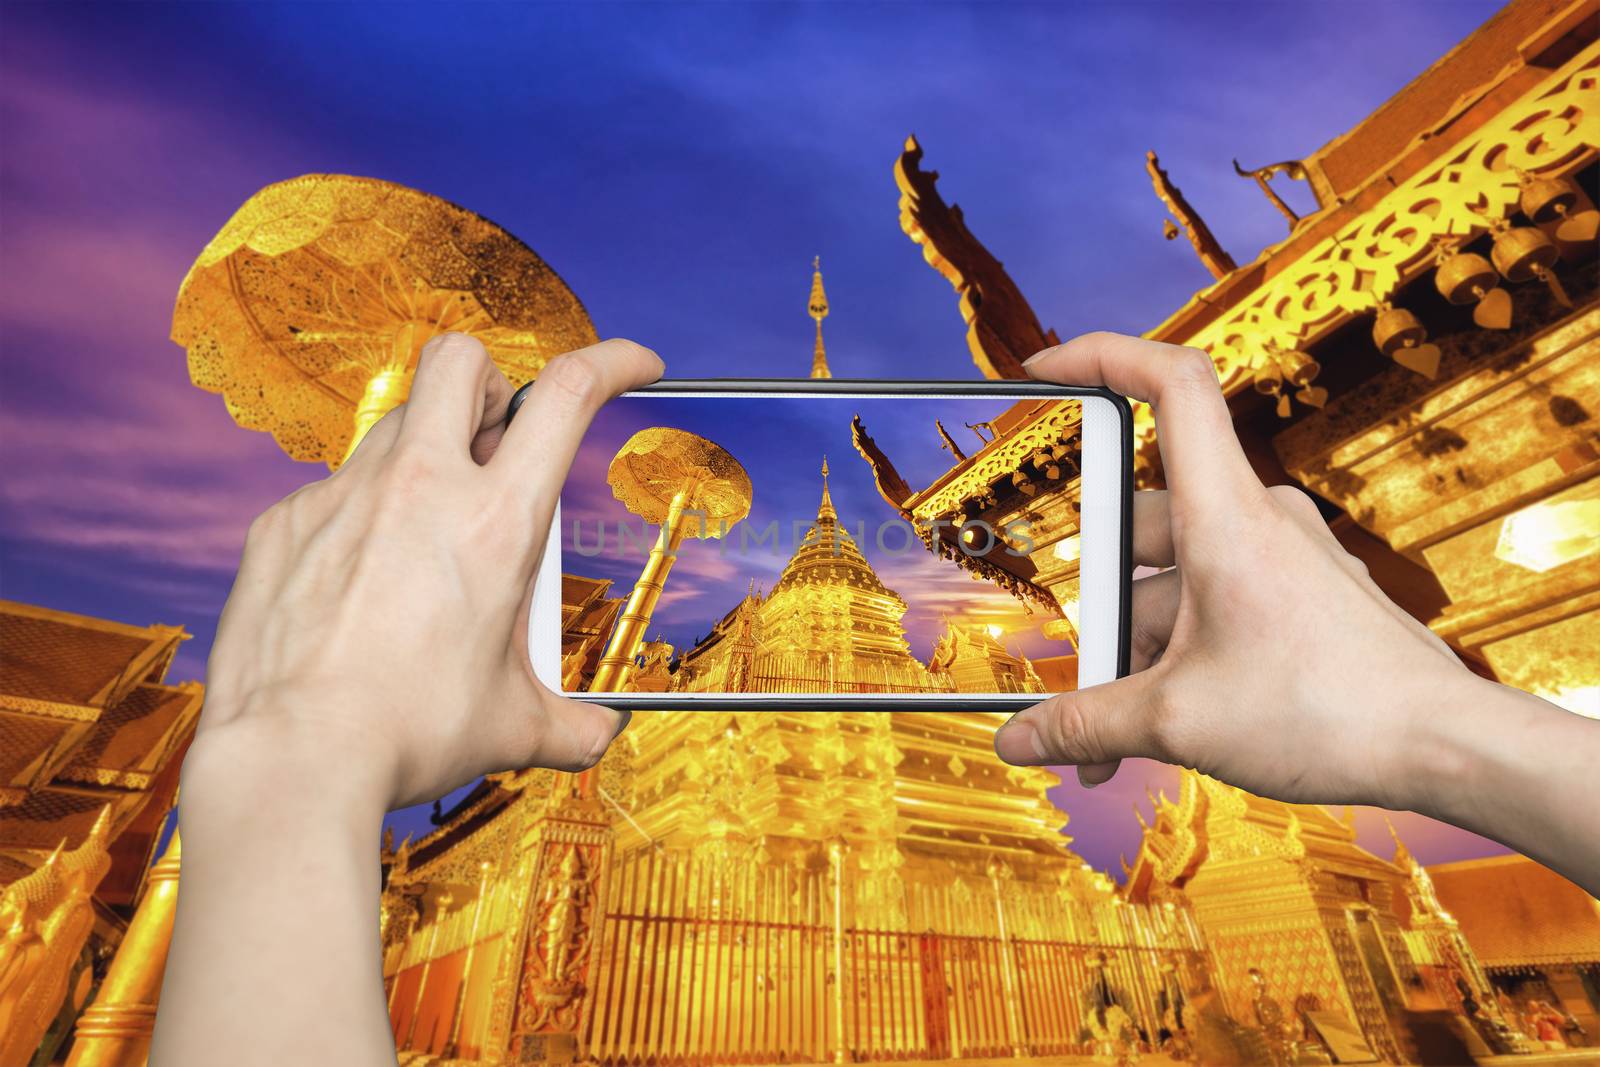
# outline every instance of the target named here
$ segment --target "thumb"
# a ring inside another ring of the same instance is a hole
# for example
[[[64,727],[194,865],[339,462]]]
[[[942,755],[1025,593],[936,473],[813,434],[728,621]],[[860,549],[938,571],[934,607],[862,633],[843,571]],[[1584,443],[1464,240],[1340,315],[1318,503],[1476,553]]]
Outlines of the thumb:
[[[1146,754],[1151,749],[1149,725],[1152,687],[1149,672],[1141,672],[1112,682],[1055,696],[1013,716],[995,735],[995,750],[1003,760],[1014,765],[1078,765],[1084,785],[1093,785],[1111,778],[1120,757]]]

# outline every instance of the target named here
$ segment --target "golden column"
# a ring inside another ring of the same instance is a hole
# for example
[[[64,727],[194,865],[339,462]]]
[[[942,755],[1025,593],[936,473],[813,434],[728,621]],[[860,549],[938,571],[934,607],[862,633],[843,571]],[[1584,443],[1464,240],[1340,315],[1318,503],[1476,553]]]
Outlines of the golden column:
[[[749,512],[753,492],[749,476],[734,457],[715,443],[684,430],[668,427],[649,427],[633,435],[612,459],[607,478],[616,499],[649,524],[660,524],[660,532],[626,604],[589,688],[591,692],[615,692],[624,683],[684,537],[692,532],[696,538],[720,538]],[[698,520],[694,532],[690,528],[690,516]]]
[[[150,869],[144,893],[93,1004],[80,1016],[75,1025],[75,1042],[66,1067],[127,1067],[144,1063],[149,1050],[174,921],[182,850],[176,830],[162,858]]]
[[[814,258],[814,273],[808,307],[809,313],[816,323],[816,337],[813,360],[813,366],[809,376],[814,379],[827,379],[832,377],[827,361],[822,332],[822,321],[829,313],[829,307],[825,293],[820,268],[820,256]]]

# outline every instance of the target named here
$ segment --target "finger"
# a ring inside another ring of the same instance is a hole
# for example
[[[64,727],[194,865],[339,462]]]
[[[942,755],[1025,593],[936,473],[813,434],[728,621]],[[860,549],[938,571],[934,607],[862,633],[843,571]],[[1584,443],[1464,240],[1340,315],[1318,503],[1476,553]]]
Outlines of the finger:
[[[509,403],[516,389],[496,366],[486,382],[484,405],[478,428],[471,442],[469,450],[474,461],[481,466],[489,462],[497,450],[506,430],[506,417]]]
[[[1260,492],[1261,488],[1239,444],[1210,359],[1199,350],[1100,331],[1083,335],[1029,357],[1023,367],[1036,379],[1074,385],[1103,386],[1151,405],[1155,415],[1158,443],[1170,487],[1180,492],[1221,494],[1225,500],[1238,491]]]
[[[497,376],[504,380],[479,341],[467,334],[452,332],[434,336],[423,346],[403,414],[398,443],[413,442],[435,454],[465,454],[481,425],[492,377]]]
[[[542,369],[511,425],[506,429],[489,469],[500,471],[507,498],[521,500],[536,531],[547,529],[555,504],[579,444],[597,409],[613,397],[658,379],[664,367],[655,352],[627,340],[615,339],[557,357]]]
[[[1113,682],[1055,696],[1016,715],[996,733],[995,750],[1002,759],[1015,765],[1110,764],[1124,757],[1150,754],[1154,748],[1149,723],[1149,710],[1155,683],[1149,671],[1129,675]]]
[[[1167,490],[1147,490],[1136,492],[1133,497],[1132,558],[1133,564],[1154,567],[1171,567],[1176,561],[1171,526],[1169,498]]]
[[[376,459],[387,454],[398,436],[404,415],[403,404],[388,411],[364,434],[349,457],[341,464],[335,474],[369,465]]]
[[[611,743],[628,724],[630,713],[563,697],[545,690],[539,697],[538,724],[529,723],[526,718],[511,726],[515,736],[507,752],[520,768],[537,767],[572,772],[589,769],[599,762]]]
[[[1132,583],[1130,634],[1130,669],[1134,672],[1145,670],[1159,660],[1170,642],[1178,610],[1181,584],[1179,570],[1173,569],[1140,579]]]

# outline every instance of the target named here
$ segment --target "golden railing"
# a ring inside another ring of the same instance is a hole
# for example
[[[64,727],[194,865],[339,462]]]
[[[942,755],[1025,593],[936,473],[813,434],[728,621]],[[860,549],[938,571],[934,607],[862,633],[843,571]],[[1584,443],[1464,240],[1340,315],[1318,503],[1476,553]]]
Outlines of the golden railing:
[[[1096,990],[1108,986],[1140,1027],[1153,1036],[1160,1027],[1161,966],[1169,961],[1190,989],[1205,965],[1202,943],[1187,912],[1129,906],[1104,893],[1087,903],[1060,888],[992,878],[986,882],[899,886],[894,901],[876,900],[878,882],[844,866],[844,894],[835,895],[835,869],[731,863],[719,858],[648,849],[614,860],[602,901],[600,933],[580,1040],[583,1054],[597,1063],[669,1062],[808,1062],[1086,1053],[1085,1017]]]

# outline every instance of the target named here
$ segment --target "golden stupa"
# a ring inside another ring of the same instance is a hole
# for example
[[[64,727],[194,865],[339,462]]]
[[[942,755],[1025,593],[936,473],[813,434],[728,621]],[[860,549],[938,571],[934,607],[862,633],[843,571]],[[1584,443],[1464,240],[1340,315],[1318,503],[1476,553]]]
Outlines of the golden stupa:
[[[908,608],[904,600],[881,581],[848,531],[840,523],[827,485],[828,467],[825,456],[821,467],[823,482],[817,516],[771,590],[764,595],[753,590],[696,646],[685,653],[676,688],[688,691],[789,693],[844,692],[928,692],[946,688],[911,654],[901,621]]]

